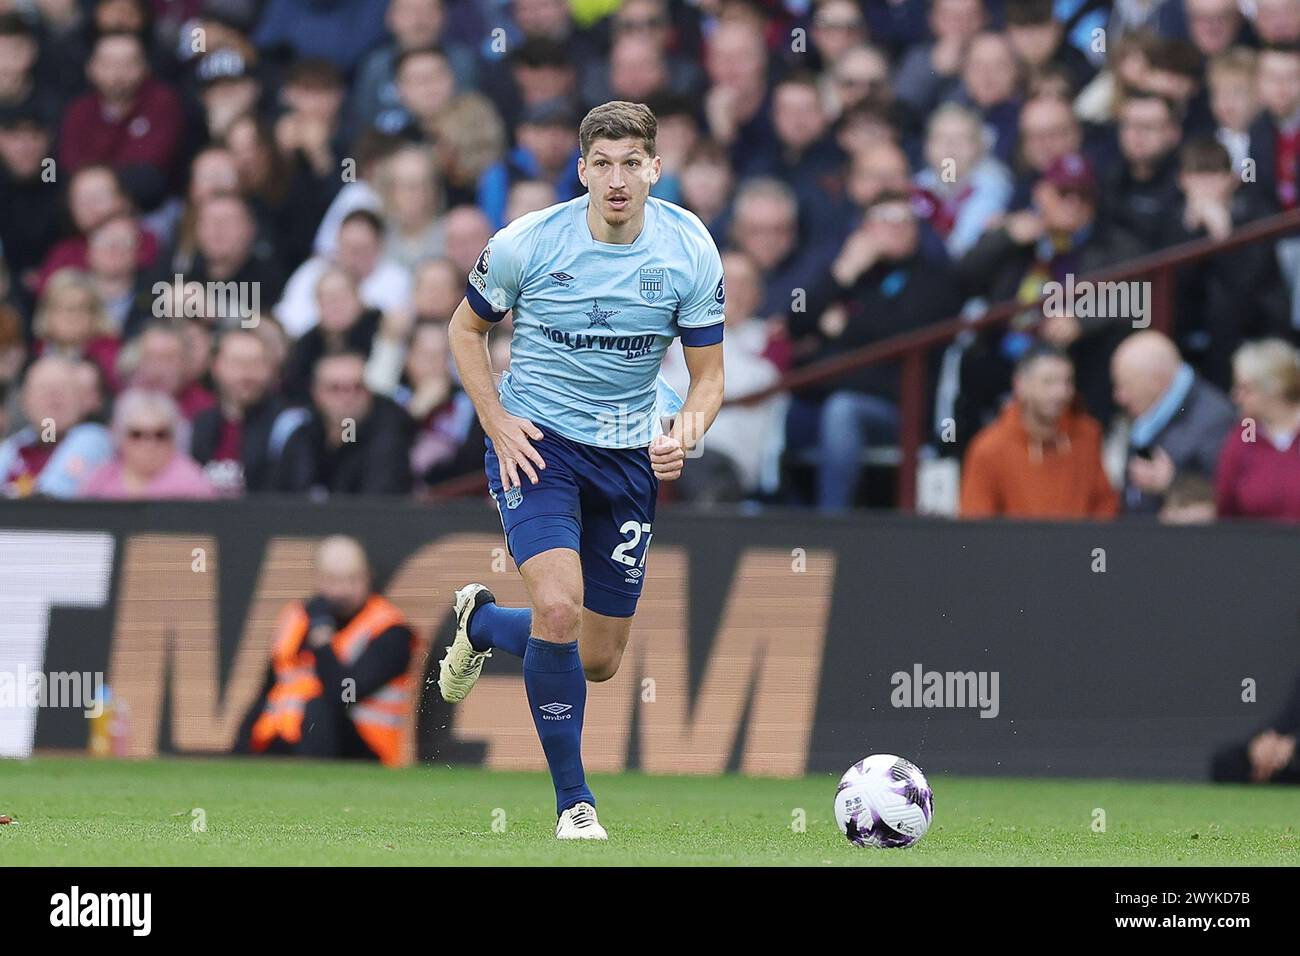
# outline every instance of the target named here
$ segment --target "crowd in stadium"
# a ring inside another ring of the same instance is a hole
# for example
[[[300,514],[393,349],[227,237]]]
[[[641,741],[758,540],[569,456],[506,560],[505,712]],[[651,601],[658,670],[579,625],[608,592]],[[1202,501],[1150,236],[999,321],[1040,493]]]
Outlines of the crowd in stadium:
[[[1158,513],[1175,522],[1237,516],[1300,520],[1300,238],[1244,245],[1177,272],[1172,338],[1140,327],[1142,315],[1100,316],[1037,305],[1047,286],[1199,237],[1226,239],[1240,224],[1300,206],[1300,0],[383,0],[10,0],[0,14],[0,485],[4,497],[211,498],[264,492],[417,495],[483,468],[483,436],[449,358],[446,325],[491,234],[520,215],[579,195],[577,125],[588,108],[614,98],[648,103],[658,115],[663,174],[651,194],[696,212],[722,249],[727,288],[727,397],[771,387],[784,374],[897,334],[1014,299],[1026,305],[1009,326],[969,333],[931,356],[927,399],[936,456],[962,462],[961,514],[1087,517]],[[898,441],[899,367],[882,363],[722,414],[674,494],[683,500],[798,503],[834,512],[864,501],[870,455]],[[678,346],[665,359],[664,377],[684,393],[687,374]],[[509,365],[509,322],[493,335],[494,366]]]

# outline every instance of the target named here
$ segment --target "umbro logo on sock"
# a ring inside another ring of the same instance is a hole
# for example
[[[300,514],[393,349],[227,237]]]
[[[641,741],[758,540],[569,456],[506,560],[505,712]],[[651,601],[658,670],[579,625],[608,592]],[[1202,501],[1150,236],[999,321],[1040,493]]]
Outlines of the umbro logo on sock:
[[[543,705],[539,705],[538,709],[546,715],[542,719],[553,720],[569,719],[571,715],[566,713],[572,709],[572,705],[565,703],[557,702],[553,702]]]

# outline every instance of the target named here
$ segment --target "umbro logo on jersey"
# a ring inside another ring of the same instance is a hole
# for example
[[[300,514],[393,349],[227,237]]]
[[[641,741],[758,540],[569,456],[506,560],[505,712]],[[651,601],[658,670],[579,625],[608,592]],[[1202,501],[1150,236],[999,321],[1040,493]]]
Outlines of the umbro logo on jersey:
[[[559,284],[566,287],[575,280],[575,277],[565,272],[562,271],[558,272],[554,272],[549,274],[551,278],[555,280]]]

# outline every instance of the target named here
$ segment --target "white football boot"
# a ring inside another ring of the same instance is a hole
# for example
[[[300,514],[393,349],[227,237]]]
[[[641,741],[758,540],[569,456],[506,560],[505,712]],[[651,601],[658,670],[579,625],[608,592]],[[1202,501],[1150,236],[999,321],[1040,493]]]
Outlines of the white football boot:
[[[449,703],[458,703],[467,696],[480,676],[484,661],[491,656],[491,649],[481,652],[475,650],[468,636],[469,624],[472,615],[483,603],[494,603],[492,592],[484,585],[473,583],[455,592],[454,607],[456,619],[455,635],[440,664],[438,684],[442,698]]]
[[[607,833],[598,821],[594,805],[584,802],[580,802],[562,813],[557,823],[556,838],[563,840],[585,839],[590,840],[607,840]]]

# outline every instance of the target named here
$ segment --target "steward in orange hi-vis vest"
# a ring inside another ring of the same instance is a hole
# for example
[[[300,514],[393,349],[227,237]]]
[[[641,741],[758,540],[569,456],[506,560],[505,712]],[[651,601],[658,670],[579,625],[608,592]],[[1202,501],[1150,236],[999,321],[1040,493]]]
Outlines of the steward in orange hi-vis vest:
[[[318,757],[372,756],[391,766],[399,763],[402,731],[412,708],[413,683],[407,674],[415,638],[401,611],[384,597],[373,593],[350,619],[339,620],[319,595],[306,603],[293,602],[283,610],[277,623],[268,686],[246,738],[247,749],[254,753],[271,753]]]

